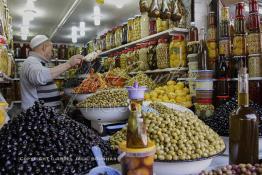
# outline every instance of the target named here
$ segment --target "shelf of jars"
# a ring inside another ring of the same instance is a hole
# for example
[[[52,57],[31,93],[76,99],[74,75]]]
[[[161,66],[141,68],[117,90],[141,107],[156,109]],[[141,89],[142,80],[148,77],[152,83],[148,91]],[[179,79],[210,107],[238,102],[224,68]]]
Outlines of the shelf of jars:
[[[128,74],[133,75],[140,73],[141,72],[148,74],[157,73],[166,73],[164,72],[169,73],[171,73],[184,71],[188,71],[188,68],[184,67],[182,68],[171,68],[161,69],[151,70],[143,71],[135,72],[131,72]]]
[[[166,30],[162,32],[160,32],[156,34],[151,35],[135,41],[128,43],[112,49],[105,51],[100,53],[100,56],[105,56],[113,52],[125,49],[129,47],[136,46],[134,45],[139,45],[139,44],[153,39],[157,39],[166,35],[184,34],[186,34],[188,33],[188,29],[182,28],[171,28],[173,29]]]

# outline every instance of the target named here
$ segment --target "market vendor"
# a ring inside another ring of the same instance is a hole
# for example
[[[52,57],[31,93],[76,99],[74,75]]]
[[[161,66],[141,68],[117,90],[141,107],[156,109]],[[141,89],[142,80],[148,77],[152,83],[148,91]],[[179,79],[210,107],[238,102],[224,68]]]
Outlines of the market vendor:
[[[29,107],[33,106],[34,102],[39,100],[43,100],[47,106],[51,106],[57,109],[61,108],[60,94],[54,81],[54,79],[58,77],[63,73],[69,69],[78,65],[81,64],[83,57],[82,55],[75,55],[70,58],[66,63],[59,65],[53,68],[47,68],[46,65],[52,58],[52,52],[53,48],[52,43],[47,36],[43,35],[37,35],[31,40],[30,45],[32,50],[29,54],[29,56],[24,62],[21,69],[20,76],[20,83],[22,103],[22,110],[24,111],[28,109]]]

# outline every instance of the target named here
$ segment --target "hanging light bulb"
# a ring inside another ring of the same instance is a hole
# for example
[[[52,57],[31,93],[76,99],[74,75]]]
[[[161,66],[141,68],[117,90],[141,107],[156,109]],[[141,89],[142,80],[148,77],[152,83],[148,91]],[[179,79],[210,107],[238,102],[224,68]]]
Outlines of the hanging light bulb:
[[[80,36],[83,37],[85,36],[85,22],[80,22]]]
[[[100,25],[101,21],[101,11],[99,6],[95,6],[94,9],[94,25],[96,26]]]

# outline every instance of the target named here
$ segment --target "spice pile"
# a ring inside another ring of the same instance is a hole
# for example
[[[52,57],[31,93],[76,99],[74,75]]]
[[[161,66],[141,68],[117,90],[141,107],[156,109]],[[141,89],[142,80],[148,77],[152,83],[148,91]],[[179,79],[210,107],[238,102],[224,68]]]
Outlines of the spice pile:
[[[171,109],[161,104],[154,103],[150,106],[159,112],[160,116],[154,113],[145,113],[143,114],[147,128],[149,138],[156,143],[157,151],[155,155],[155,159],[162,160],[192,160],[212,156],[221,152],[225,149],[225,145],[222,139],[211,129],[193,114],[189,112],[182,112]],[[110,142],[113,148],[116,148],[118,144],[126,139],[126,128],[119,131],[110,138]]]
[[[137,83],[141,86],[146,86],[149,90],[153,90],[156,86],[155,82],[149,77],[145,74],[141,72],[140,72],[134,77],[133,77],[127,81],[127,85],[129,86],[133,86],[135,82],[139,82]]]
[[[235,97],[233,97],[224,104],[218,107],[215,111],[213,116],[206,118],[201,119],[210,127],[221,136],[229,136],[229,117],[232,112],[236,109],[237,109],[238,105],[237,98]],[[258,115],[260,119],[259,131],[259,135],[262,136],[262,107],[259,105],[252,102],[250,102],[250,107],[254,109]]]
[[[87,77],[78,87],[74,88],[74,92],[80,94],[93,93],[97,91],[99,89],[105,89],[107,87],[106,83],[103,78],[101,74],[97,73],[95,73],[92,71]]]
[[[102,149],[104,157],[110,158],[114,154],[107,143],[100,138],[94,131],[81,124],[70,119],[66,116],[58,115],[52,108],[44,106],[42,103],[36,102],[32,108],[28,109],[26,113],[22,113],[3,127],[0,132],[0,168],[0,174],[74,174],[87,173],[92,168],[96,166],[95,160],[92,154],[91,147],[97,145]]]

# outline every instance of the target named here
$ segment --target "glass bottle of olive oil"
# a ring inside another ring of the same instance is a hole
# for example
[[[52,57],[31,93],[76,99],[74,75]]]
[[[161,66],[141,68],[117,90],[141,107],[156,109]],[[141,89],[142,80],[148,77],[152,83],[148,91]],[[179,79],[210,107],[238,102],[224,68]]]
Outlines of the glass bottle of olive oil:
[[[146,148],[148,145],[147,135],[146,128],[143,118],[142,113],[142,105],[144,98],[144,93],[146,89],[145,87],[139,87],[137,82],[136,82],[133,87],[127,87],[130,101],[130,115],[128,120],[127,135],[127,147],[130,148]]]
[[[231,114],[230,119],[229,134],[230,132],[229,139],[229,158],[230,164],[250,163],[254,164],[258,162],[258,152],[259,146],[258,148],[259,128],[259,119],[257,115],[249,106],[249,100],[248,79],[247,68],[240,67],[238,78],[238,108]]]

